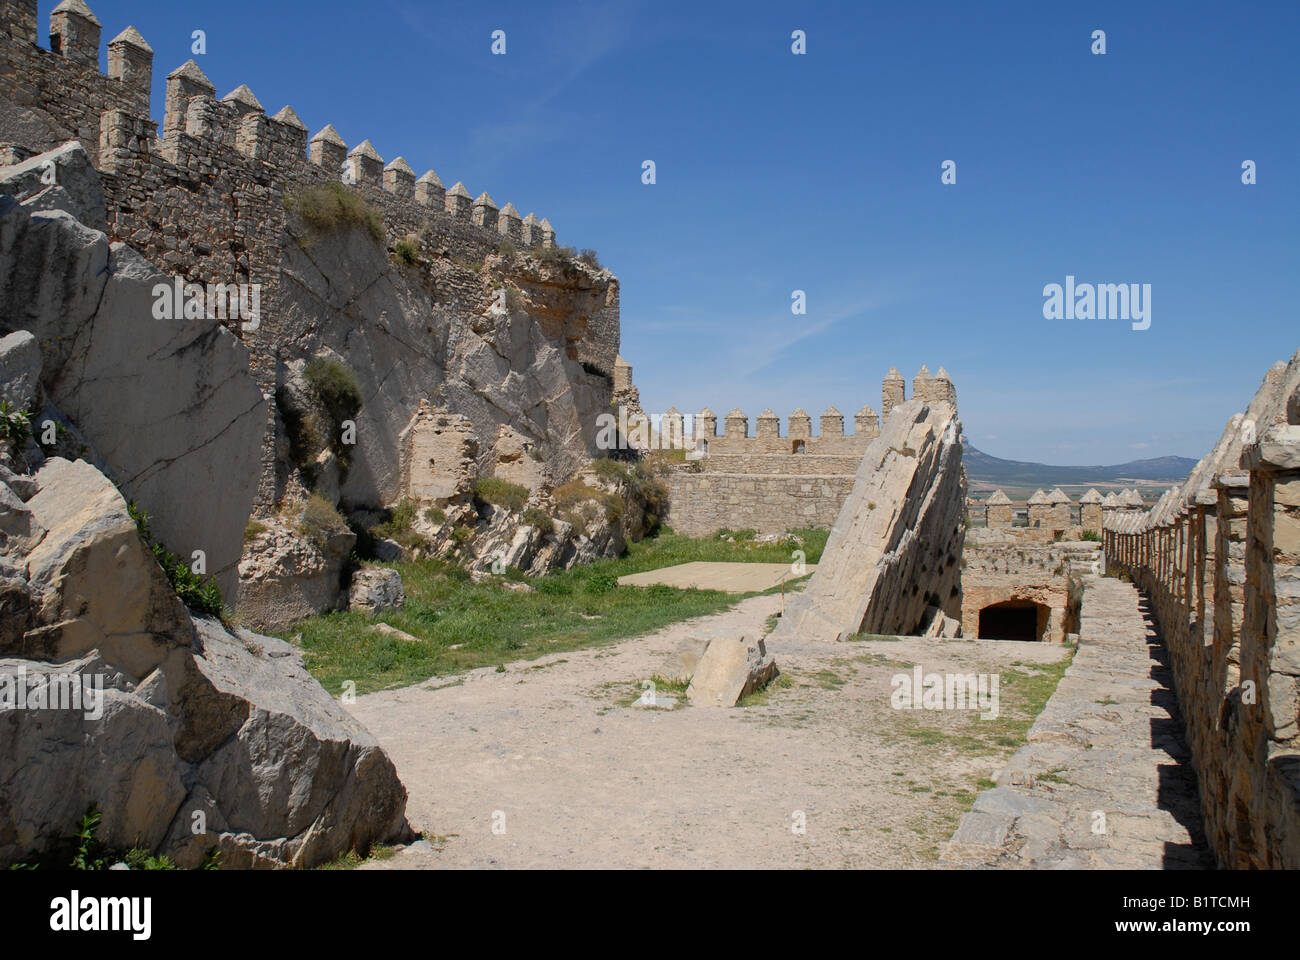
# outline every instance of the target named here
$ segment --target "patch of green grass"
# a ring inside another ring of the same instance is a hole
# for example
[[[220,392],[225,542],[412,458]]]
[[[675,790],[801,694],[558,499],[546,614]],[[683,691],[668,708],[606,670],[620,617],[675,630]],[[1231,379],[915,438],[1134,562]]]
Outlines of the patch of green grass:
[[[814,674],[813,678],[822,689],[829,690],[839,690],[846,681],[833,671],[824,669]]]
[[[482,477],[475,483],[475,498],[483,503],[501,507],[512,512],[518,512],[522,509],[529,496],[529,490],[522,485],[509,482],[493,477]]]
[[[333,860],[318,865],[315,869],[325,871],[353,870],[370,860],[388,860],[397,852],[388,845],[378,843],[371,846],[366,856],[362,856],[355,848],[341,854]]]
[[[745,696],[737,703],[738,707],[766,706],[777,691],[790,689],[796,686],[794,679],[787,673],[782,673],[764,687]]]
[[[784,545],[732,544],[711,539],[694,539],[664,531],[630,546],[624,558],[602,560],[524,581],[535,588],[529,592],[504,590],[502,577],[473,584],[462,569],[434,557],[388,565],[401,573],[407,600],[402,610],[384,614],[383,621],[421,640],[413,644],[370,631],[375,618],[359,611],[335,612],[302,620],[278,634],[286,639],[299,633],[308,670],[334,695],[341,693],[343,681],[354,680],[360,693],[413,684],[434,677],[608,643],[656,630],[673,623],[726,610],[747,595],[663,586],[644,588],[616,586],[621,576],[697,560],[780,562],[788,559]],[[827,531],[800,531],[811,563],[824,546]]]

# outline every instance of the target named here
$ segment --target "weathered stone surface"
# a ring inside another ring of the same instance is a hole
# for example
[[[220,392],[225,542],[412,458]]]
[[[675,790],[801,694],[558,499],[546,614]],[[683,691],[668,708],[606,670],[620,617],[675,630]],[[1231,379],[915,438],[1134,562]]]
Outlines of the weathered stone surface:
[[[39,340],[43,362],[42,383],[51,401],[74,422],[122,488],[150,514],[156,537],[181,557],[202,549],[208,570],[228,597],[233,595],[243,530],[256,489],[256,467],[266,420],[265,401],[249,374],[246,349],[218,322],[204,318],[154,319],[154,285],[170,282],[139,255],[59,211],[30,213],[11,200],[0,196],[0,275],[9,279],[0,290],[0,329],[30,331]]]
[[[217,619],[191,617],[168,586],[111,482],[88,464],[52,458],[38,474],[39,491],[26,507],[46,532],[25,556],[10,550],[0,568],[0,686],[13,709],[0,710],[0,862],[41,862],[93,804],[104,814],[98,836],[117,853],[137,845],[193,868],[215,847],[228,867],[305,866],[375,841],[409,839],[404,813],[406,795],[388,758],[364,729],[308,675],[298,652],[282,640],[227,630]],[[17,708],[13,692],[16,678],[49,677],[89,685],[89,696],[72,705]],[[203,811],[207,831],[194,834],[195,811]]]
[[[239,585],[238,613],[247,622],[263,629],[276,629],[313,614],[342,608],[347,598],[342,581],[344,567],[357,539],[356,534],[341,524],[309,536],[300,532],[283,519],[278,517],[259,521],[267,528],[250,540],[238,567]]]
[[[1080,648],[1022,747],[997,776],[997,786],[981,792],[942,853],[943,866],[964,868],[1099,869],[1209,868],[1212,864],[1197,809],[1197,788],[1170,674],[1151,657],[1158,641],[1150,620],[1144,621],[1133,585],[1114,579],[1087,577],[1084,596]]]
[[[710,640],[698,664],[687,690],[687,696],[693,705],[732,707],[744,696],[762,687],[780,674],[773,657],[769,655],[764,640],[750,641],[743,637],[721,637]]]
[[[8,401],[9,410],[26,411],[34,408],[39,397],[41,366],[40,348],[34,335],[24,330],[9,334],[0,339],[0,400]]]
[[[140,537],[121,496],[106,477],[88,463],[51,458],[36,476],[40,491],[26,505],[35,523],[45,531],[40,541],[23,557],[41,625],[24,635],[21,649],[4,651],[34,658],[61,661],[83,656],[94,650],[136,679],[145,677],[177,646],[188,647],[193,640],[188,614]]]
[[[894,408],[879,437],[867,448],[850,496],[842,508],[815,573],[805,590],[791,603],[771,638],[775,644],[783,637],[835,640],[857,633],[914,634],[921,632],[927,606],[936,606],[955,619],[961,617],[960,566],[966,478],[961,464],[960,424],[954,407],[943,402],[928,403],[914,399]]]
[[[379,613],[402,608],[405,597],[401,576],[396,570],[374,566],[367,566],[356,571],[353,575],[349,592],[349,607],[372,613]]]
[[[97,230],[105,230],[106,208],[99,177],[88,154],[80,143],[73,141],[11,166],[0,167],[0,193],[12,196],[30,210],[61,210],[87,226]]]

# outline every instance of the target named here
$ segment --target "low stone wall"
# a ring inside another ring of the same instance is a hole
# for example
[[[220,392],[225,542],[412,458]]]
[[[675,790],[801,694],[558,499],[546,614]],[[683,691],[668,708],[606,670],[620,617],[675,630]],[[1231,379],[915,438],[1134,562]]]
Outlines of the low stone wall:
[[[833,524],[853,485],[854,475],[803,476],[697,473],[678,471],[668,479],[670,501],[663,520],[677,532],[691,536],[705,536],[722,529],[753,529],[761,533],[782,533],[789,529],[809,527],[827,528]]]
[[[1077,631],[1078,577],[1098,569],[1101,544],[1092,541],[1044,543],[1036,536],[1041,532],[1030,527],[1012,530],[979,528],[967,531],[962,558],[962,636],[968,638],[978,638],[980,612],[990,605],[1014,601],[1029,601],[1047,607],[1049,611],[1040,640],[1065,643],[1068,633]]]
[[[1197,467],[1181,489],[1169,491],[1150,513],[1112,517],[1102,534],[1108,571],[1127,575],[1150,597],[1167,645],[1198,778],[1206,833],[1221,865],[1233,868],[1300,868],[1300,354],[1287,365],[1275,364],[1245,414],[1234,416],[1214,449]]]

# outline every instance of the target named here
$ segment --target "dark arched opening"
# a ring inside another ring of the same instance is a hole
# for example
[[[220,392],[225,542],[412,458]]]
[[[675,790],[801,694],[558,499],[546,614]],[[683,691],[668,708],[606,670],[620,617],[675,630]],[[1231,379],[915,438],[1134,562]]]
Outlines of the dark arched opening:
[[[1040,641],[1046,632],[1050,610],[1047,606],[1026,600],[1011,600],[986,606],[980,610],[978,634],[979,639],[990,639],[1020,641]]]

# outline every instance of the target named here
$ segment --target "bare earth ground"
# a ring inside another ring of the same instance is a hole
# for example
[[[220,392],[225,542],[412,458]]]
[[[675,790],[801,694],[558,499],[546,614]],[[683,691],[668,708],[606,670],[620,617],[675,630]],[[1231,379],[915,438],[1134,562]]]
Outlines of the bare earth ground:
[[[642,867],[932,867],[965,810],[1015,750],[1021,738],[1005,735],[1016,697],[1003,693],[1001,721],[983,721],[970,711],[903,711],[890,708],[891,677],[920,663],[926,672],[1042,675],[1037,666],[1059,662],[1068,652],[1060,646],[1031,643],[906,639],[824,644],[786,644],[772,650],[785,677],[760,704],[725,710],[686,706],[668,710],[630,705],[644,680],[661,672],[685,638],[725,634],[757,636],[782,601],[778,595],[746,599],[732,610],[608,646],[513,664],[502,674],[490,668],[359,698],[351,709],[389,751],[409,792],[408,817],[430,839],[361,869],[477,867],[525,868]],[[1033,717],[1020,708],[1021,728]]]

